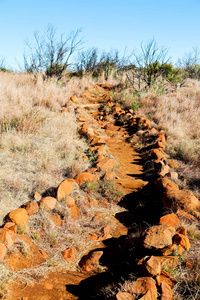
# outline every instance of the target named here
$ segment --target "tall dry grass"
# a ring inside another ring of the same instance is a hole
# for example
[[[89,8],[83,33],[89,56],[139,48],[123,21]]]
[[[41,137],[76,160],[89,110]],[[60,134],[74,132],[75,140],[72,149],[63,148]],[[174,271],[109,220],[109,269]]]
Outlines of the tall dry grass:
[[[199,166],[200,158],[200,82],[193,80],[187,80],[186,83],[175,92],[167,94],[159,95],[156,90],[152,91],[152,90],[142,94],[140,98],[141,108],[144,113],[148,116],[157,124],[159,128],[166,131],[168,138],[168,151],[171,156],[175,158],[182,159],[184,162]]]
[[[55,80],[47,81],[43,81],[41,75],[36,78],[32,75],[24,74],[17,74],[0,73],[0,203],[1,207],[0,216],[0,224],[8,212],[18,207],[29,200],[31,194],[37,190],[40,194],[50,187],[55,187],[63,180],[67,169],[71,168],[76,168],[75,172],[80,172],[87,168],[88,163],[82,161],[77,163],[78,157],[82,155],[87,148],[85,141],[80,138],[77,133],[75,116],[73,112],[62,114],[60,112],[61,107],[66,104],[72,95],[79,95],[92,83],[86,78],[81,81],[76,78],[72,79],[66,84],[58,85]]]

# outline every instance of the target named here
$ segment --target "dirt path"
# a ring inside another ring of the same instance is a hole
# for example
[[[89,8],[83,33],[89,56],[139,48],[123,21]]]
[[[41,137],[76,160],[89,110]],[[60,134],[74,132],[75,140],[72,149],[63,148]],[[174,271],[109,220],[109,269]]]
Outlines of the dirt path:
[[[82,110],[86,109],[87,114],[91,117],[96,128],[98,128],[102,133],[102,137],[106,142],[106,146],[108,147],[109,151],[116,160],[118,165],[117,177],[115,180],[116,182],[126,195],[138,190],[138,189],[148,183],[142,180],[143,174],[143,170],[140,156],[133,148],[130,143],[126,141],[128,134],[125,129],[115,125],[110,121],[105,122],[110,125],[110,129],[103,129],[102,125],[106,125],[101,121],[94,120],[98,114],[99,100],[97,96],[96,100],[92,99],[91,103],[85,99],[82,103],[79,104],[79,108]],[[78,286],[80,282],[88,278],[90,276],[79,272],[66,272],[58,272],[50,273],[46,279],[38,284],[25,284],[15,283],[10,285],[10,292],[6,299],[7,300],[23,299],[24,300],[45,300],[80,299],[80,297],[75,295],[77,293],[69,292],[66,286]]]

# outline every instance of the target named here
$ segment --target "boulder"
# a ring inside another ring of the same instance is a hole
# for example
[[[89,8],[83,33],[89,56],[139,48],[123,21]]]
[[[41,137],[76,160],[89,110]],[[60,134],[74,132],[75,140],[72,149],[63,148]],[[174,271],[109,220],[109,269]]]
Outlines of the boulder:
[[[84,183],[89,182],[93,182],[97,183],[98,180],[96,175],[94,174],[89,173],[85,172],[78,174],[75,179],[75,180],[78,184],[80,186]]]
[[[172,244],[172,239],[175,233],[175,229],[173,227],[165,225],[155,225],[157,226],[153,226],[145,230],[142,235],[143,235],[143,246],[144,248],[154,250],[161,249],[167,246]]]
[[[63,181],[59,186],[57,190],[57,200],[59,201],[65,198],[70,195],[73,191],[73,187],[71,183],[67,180],[69,179],[67,179]]]
[[[54,209],[56,205],[57,201],[55,198],[51,197],[44,197],[46,198],[42,198],[40,201],[40,207],[41,209],[49,211]]]
[[[185,251],[189,250],[191,246],[189,240],[187,236],[187,234],[176,233],[174,237],[174,244],[175,244],[182,247],[184,251]]]
[[[154,279],[150,277],[141,277],[136,280],[137,281],[133,284],[132,288],[132,292],[138,296],[140,295],[144,295],[149,291],[150,294],[152,298],[149,298],[153,300],[154,299],[156,300],[157,298],[157,292],[156,283]]]
[[[94,241],[98,240],[98,236],[95,232],[91,232],[90,234],[89,232],[89,239],[90,241]]]
[[[41,200],[42,196],[36,191],[34,195],[34,199],[37,201]]]
[[[138,299],[141,300],[155,300],[158,298],[153,294],[152,294],[151,290],[148,290],[146,294],[140,298]]]
[[[134,300],[135,298],[134,299],[133,295],[130,294],[125,292],[118,292],[116,295],[116,300]]]
[[[14,232],[8,229],[4,228],[0,228],[0,243],[3,244],[9,248],[13,245],[16,240],[17,234]]]
[[[168,214],[160,218],[160,219],[158,223],[158,224],[162,225],[166,225],[174,227],[175,229],[179,226],[180,222],[180,221],[176,214],[172,213],[173,214]]]
[[[75,220],[76,219],[81,215],[80,210],[75,202],[75,199],[71,197],[68,197],[66,200],[67,205],[67,209],[68,209],[70,214],[70,218]]]
[[[17,227],[15,223],[11,222],[7,222],[5,223],[3,228],[8,229],[12,231],[17,234]]]
[[[71,262],[75,260],[76,254],[76,249],[73,247],[69,247],[69,248],[63,251],[62,252],[63,257],[66,261]]]
[[[170,285],[168,285],[168,283],[164,281],[161,284],[161,300],[173,300],[173,295]]]
[[[115,166],[115,162],[114,159],[108,158],[110,157],[106,157],[98,163],[97,164],[97,168],[103,172],[111,171]]]
[[[174,277],[167,272],[163,270],[162,269],[161,274],[157,275],[156,280],[158,285],[160,286],[162,282],[165,282],[172,288],[177,282]]]
[[[162,199],[164,207],[169,208],[174,208],[179,209],[179,208],[184,210],[188,212],[198,209],[200,206],[200,201],[195,197],[191,191],[186,191],[174,189],[170,189],[172,190],[167,190],[164,194]]]
[[[28,214],[29,215],[33,215],[38,213],[39,209],[39,208],[38,204],[34,201],[28,201],[30,202],[26,202],[23,206],[23,208],[25,208]]]
[[[113,181],[115,178],[115,172],[106,172],[103,177],[103,180],[108,180]]]
[[[142,268],[143,266],[143,272],[145,276],[155,276],[161,273],[161,264],[159,260],[154,256],[150,256],[152,257],[145,257],[143,261]]]
[[[162,177],[164,178],[160,178],[158,179],[156,185],[157,183],[157,190],[160,192],[165,192],[171,190],[179,190],[179,189],[178,185],[173,182],[168,178],[166,177]]]
[[[7,249],[5,245],[5,244],[0,243],[0,261],[4,259],[5,255],[6,255]]]
[[[17,225],[23,225],[27,224],[27,223],[29,220],[28,214],[26,210],[27,209],[21,208],[17,208],[19,209],[16,209],[10,212],[8,216],[11,221]]]
[[[57,226],[62,226],[62,220],[59,214],[55,213],[53,215],[52,213],[49,217],[52,222]]]
[[[88,272],[92,272],[96,270],[99,264],[99,260],[103,254],[103,251],[93,251],[95,252],[91,252],[87,255],[83,257],[79,263],[80,268],[84,271]]]

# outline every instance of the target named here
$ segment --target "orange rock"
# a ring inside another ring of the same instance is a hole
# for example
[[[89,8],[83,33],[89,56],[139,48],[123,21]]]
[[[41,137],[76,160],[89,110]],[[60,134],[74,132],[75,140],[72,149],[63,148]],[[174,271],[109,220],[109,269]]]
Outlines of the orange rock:
[[[97,168],[101,170],[102,172],[106,172],[111,170],[115,167],[115,163],[114,159],[108,158],[110,157],[105,157],[104,159],[97,164]]]
[[[7,250],[6,246],[5,245],[5,244],[0,243],[0,260],[3,260],[6,254]]]
[[[59,201],[65,198],[73,192],[73,188],[72,184],[67,180],[69,179],[67,179],[63,181],[59,186],[57,190],[57,200]]]
[[[173,181],[177,181],[178,179],[178,173],[176,172],[172,172],[172,171],[168,173],[167,176],[169,178]]]
[[[108,226],[104,226],[106,227],[103,227],[101,231],[105,234],[104,235],[111,233],[110,232],[110,227]]]
[[[157,226],[153,226],[147,229],[143,232],[143,247],[147,249],[153,249],[151,250],[161,249],[167,246],[172,244],[172,239],[175,233],[175,229],[173,227],[165,225],[155,225]]]
[[[149,156],[153,159],[160,160],[167,154],[162,150],[164,149],[158,148],[154,148],[156,149],[152,149],[149,154]]]
[[[162,282],[165,282],[172,288],[177,282],[174,277],[167,272],[163,270],[162,269],[161,274],[157,275],[156,280],[158,285],[160,286]]]
[[[38,204],[34,201],[30,201],[28,202],[23,205],[23,208],[25,208],[29,216],[30,215],[37,214],[39,210],[39,208]]]
[[[92,199],[91,201],[90,199],[90,204],[93,206],[98,206],[99,204],[98,200],[94,199]]]
[[[106,172],[104,176],[103,175],[103,180],[109,180],[113,181],[115,178],[115,172]]]
[[[97,146],[96,149],[96,153],[97,151],[98,155],[105,155],[107,152],[105,148],[106,147],[101,146]]]
[[[161,283],[161,300],[173,300],[173,294],[170,286],[164,281]]]
[[[112,238],[112,235],[110,234],[105,234],[101,239],[102,241]]]
[[[81,215],[80,210],[75,202],[74,198],[71,197],[67,197],[66,204],[67,202],[67,209],[69,210],[70,214],[70,218],[75,220],[76,219]]]
[[[25,254],[21,251],[16,249],[16,251],[15,252],[7,253],[5,257],[5,264],[9,267],[11,271],[17,271],[29,268],[31,268],[40,264],[44,262],[45,260],[39,250],[32,242],[29,238],[23,235],[22,235],[18,237],[19,241],[26,245],[25,252],[26,250]]]
[[[164,225],[168,225],[173,227],[176,228],[179,226],[180,222],[179,218],[175,215],[177,214],[171,213],[173,214],[168,214],[160,218],[159,223],[159,224]]]
[[[157,187],[158,191],[167,191],[173,189],[173,190],[176,189],[178,190],[179,189],[178,185],[172,182],[169,178],[165,177],[161,178],[160,177],[157,181]]]
[[[52,284],[48,282],[44,282],[43,284],[44,288],[48,290],[52,290],[53,288],[53,284]]]
[[[0,243],[4,244],[9,248],[13,245],[16,240],[17,235],[18,234],[8,229],[4,228],[0,228]]]
[[[84,116],[80,116],[76,118],[81,122],[88,122],[88,119]]]
[[[187,261],[185,265],[186,267],[187,268],[191,270],[195,269],[196,265],[191,261]]]
[[[29,220],[28,214],[26,210],[27,209],[21,208],[17,208],[19,209],[16,209],[10,212],[8,216],[11,221],[17,225],[25,225]]]
[[[85,172],[78,174],[75,179],[75,180],[78,184],[80,187],[83,183],[88,182],[94,182],[96,183],[98,179],[97,180],[97,176],[93,174]]]
[[[72,102],[77,103],[78,102],[78,98],[76,96],[72,96],[70,99]]]
[[[17,227],[15,223],[11,222],[6,222],[4,226],[5,229],[8,229],[12,231],[17,234]]]
[[[118,292],[116,296],[116,299],[119,300],[134,300],[135,298],[134,299],[133,295],[130,294],[125,292]]]
[[[74,180],[76,179],[70,178],[67,179],[70,184],[72,185],[73,189],[74,191],[74,189],[78,189],[79,187],[76,181]]]
[[[98,235],[95,233],[93,232],[89,234],[89,240],[92,241],[96,241],[98,239]]]
[[[51,197],[44,197],[46,198],[42,198],[40,201],[40,207],[41,209],[49,211],[54,209],[56,205],[57,202],[55,198]]]
[[[179,168],[177,164],[173,162],[170,162],[169,165],[171,168],[178,169]]]
[[[161,273],[161,264],[159,260],[154,256],[150,256],[152,257],[145,257],[143,261],[142,268],[143,266],[143,272],[145,276],[153,276],[157,275]]]
[[[152,295],[151,290],[146,291],[148,292],[142,297],[138,299],[141,300],[157,300],[157,297],[154,295]]]
[[[49,256],[45,251],[41,250],[39,250],[43,258],[46,260],[50,257]]]
[[[176,256],[156,256],[156,258],[160,261],[162,268],[165,267],[169,268],[170,269],[178,266],[179,262],[179,258]]]
[[[50,215],[50,217],[49,217],[52,222],[56,225],[58,226],[62,226],[62,220],[59,214],[53,213],[55,214]]]
[[[187,212],[183,211],[185,210],[178,209],[176,213],[176,214],[179,218],[187,221],[191,223],[194,222],[198,221],[197,220],[195,217]]]
[[[176,190],[170,190],[166,191],[164,195],[163,194],[163,199],[162,199],[164,207],[168,208],[172,208],[173,207],[178,209],[180,208],[184,210],[189,212],[198,209],[200,206],[200,201],[191,193],[193,192],[180,190],[174,189]]]
[[[79,263],[80,268],[84,271],[88,272],[92,272],[93,271],[97,268],[99,264],[99,260],[103,254],[103,251],[93,251],[95,252],[91,252],[87,255],[83,257]]]
[[[41,200],[42,196],[36,191],[34,195],[34,199],[37,201]]]
[[[105,156],[100,154],[100,156],[99,154],[96,161],[98,162],[102,161],[105,157]]]
[[[149,291],[150,295],[151,293],[152,299],[157,299],[157,291],[156,284],[155,280],[150,277],[141,277],[136,280],[137,281],[133,284],[132,288],[132,292],[139,296],[144,295]]]
[[[180,233],[176,233],[174,237],[174,243],[177,245],[181,246],[185,252],[186,251],[189,250],[191,246],[189,240],[187,236]]]
[[[63,251],[62,252],[63,257],[66,261],[71,262],[75,260],[76,254],[76,249],[73,247],[69,247],[69,248]]]

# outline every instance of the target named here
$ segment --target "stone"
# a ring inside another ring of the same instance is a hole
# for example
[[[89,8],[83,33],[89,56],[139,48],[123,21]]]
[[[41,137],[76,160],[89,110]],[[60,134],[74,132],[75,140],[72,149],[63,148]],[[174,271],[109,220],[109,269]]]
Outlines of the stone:
[[[30,201],[26,203],[23,205],[23,208],[25,208],[28,214],[29,215],[33,215],[38,213],[39,209],[39,208],[38,204],[34,201]]]
[[[163,281],[164,282],[165,282],[172,288],[177,282],[174,277],[167,272],[163,270],[162,269],[161,274],[157,275],[156,280],[159,287]]]
[[[103,160],[98,163],[97,164],[97,168],[103,172],[111,171],[115,166],[115,162],[114,159],[108,158],[110,157],[105,157]]]
[[[180,167],[174,162],[169,162],[169,166],[174,169],[178,169]]]
[[[41,209],[49,211],[54,209],[56,206],[57,200],[55,198],[51,197],[44,197],[46,198],[42,198],[40,201],[40,207]]]
[[[176,214],[172,213],[173,214],[168,214],[160,218],[160,219],[158,223],[158,224],[162,225],[166,225],[174,227],[175,229],[179,226],[180,222],[180,221]]]
[[[190,223],[197,222],[197,219],[192,215],[187,212],[183,211],[185,210],[178,209],[176,212],[176,214],[179,218],[184,220]],[[193,213],[194,215],[194,212]]]
[[[83,257],[79,263],[80,268],[84,271],[89,272],[95,271],[99,264],[99,260],[103,254],[103,251],[93,251],[95,252],[91,252],[87,255]]]
[[[172,244],[172,239],[175,233],[175,229],[173,227],[165,225],[155,225],[145,230],[142,235],[143,235],[143,246],[144,248],[154,250],[161,249],[167,246]]]
[[[166,154],[163,150],[164,149],[158,148],[154,148],[156,149],[152,149],[149,154],[149,157],[156,160],[162,160],[163,158]]]
[[[169,178],[165,177],[161,178],[160,177],[157,181],[157,189],[160,193],[161,192],[172,190],[179,190],[179,189],[178,185],[172,182]]]
[[[136,280],[137,281],[133,284],[132,288],[132,292],[136,294],[137,295],[145,295],[149,290],[150,292],[151,297],[152,295],[152,300],[155,299],[157,299],[157,292],[156,283],[154,279],[150,277],[141,277]]]
[[[88,182],[93,182],[97,183],[98,180],[96,175],[94,174],[89,173],[85,172],[81,173],[80,173],[76,176],[75,180],[78,184],[80,186],[85,183]]]
[[[142,297],[138,299],[141,300],[157,300],[157,297],[154,295],[152,295],[151,290],[146,291],[148,292]]]
[[[62,227],[62,220],[59,214],[55,213],[53,215],[52,213],[49,217],[49,218],[55,225],[60,227],[61,225]]]
[[[70,178],[67,179],[70,184],[72,185],[73,189],[73,190],[78,189],[79,189],[79,187],[76,181],[74,180],[76,179]]]
[[[89,233],[89,239],[90,241],[94,241],[98,240],[98,235],[96,233],[92,232],[93,233]]]
[[[113,181],[115,178],[115,172],[106,172],[103,177],[103,180],[108,180]]]
[[[101,155],[98,155],[96,162],[98,162],[102,161],[105,157],[106,156],[99,154]]]
[[[71,262],[75,260],[76,256],[76,252],[77,252],[75,248],[73,247],[69,247],[69,248],[63,251],[62,252],[63,257],[67,262]]]
[[[1,243],[7,246],[7,248],[10,248],[14,243],[16,241],[17,233],[14,232],[8,229],[4,228],[0,228],[0,243]]]
[[[101,231],[105,234],[103,235],[108,234],[110,233],[110,227],[108,226],[106,226],[101,229]]]
[[[24,224],[28,223],[29,219],[28,214],[26,210],[27,209],[21,208],[17,208],[19,209],[16,209],[10,212],[8,216],[11,221],[17,225],[26,225]]]
[[[173,300],[173,294],[170,286],[169,286],[167,282],[163,281],[161,284],[161,300]]]
[[[110,234],[106,234],[101,238],[99,239],[103,241],[106,240],[112,238],[112,235]]]
[[[171,171],[167,174],[168,178],[169,178],[173,181],[175,181],[175,183],[178,179],[178,173],[173,171]]]
[[[0,243],[0,260],[3,260],[7,252],[7,249],[5,244]]]
[[[187,236],[180,233],[176,233],[174,237],[174,244],[175,244],[182,247],[184,251],[185,251],[189,250],[191,246],[189,240]]]
[[[133,295],[130,294],[125,292],[118,292],[116,295],[116,300],[134,300],[135,298],[134,299]]]
[[[74,198],[70,197],[67,197],[66,202],[67,206],[67,210],[68,209],[70,214],[70,218],[76,220],[81,214],[80,210],[77,205]]]
[[[17,227],[15,223],[11,222],[6,222],[3,228],[8,229],[12,231],[17,234]]]
[[[34,199],[37,201],[41,200],[42,196],[36,191],[34,195]]]
[[[176,256],[156,256],[156,258],[160,261],[162,268],[165,267],[170,268],[168,269],[172,269],[178,266],[179,262],[179,258]]]
[[[90,201],[90,205],[93,206],[98,206],[99,204],[98,200],[94,199],[91,199]]]
[[[39,250],[40,253],[45,260],[49,259],[49,255],[44,251],[43,250]]]
[[[161,265],[160,261],[154,256],[150,256],[152,257],[145,257],[143,261],[142,268],[143,266],[143,272],[145,276],[155,276],[161,273]]]
[[[200,201],[195,197],[191,191],[186,191],[174,189],[170,190],[167,190],[164,194],[162,200],[164,207],[169,208],[174,208],[179,209],[179,208],[188,212],[198,209],[200,206]]]
[[[57,200],[59,201],[65,198],[70,195],[73,191],[73,187],[71,183],[67,180],[69,179],[67,179],[63,181],[59,186],[57,190]]]

